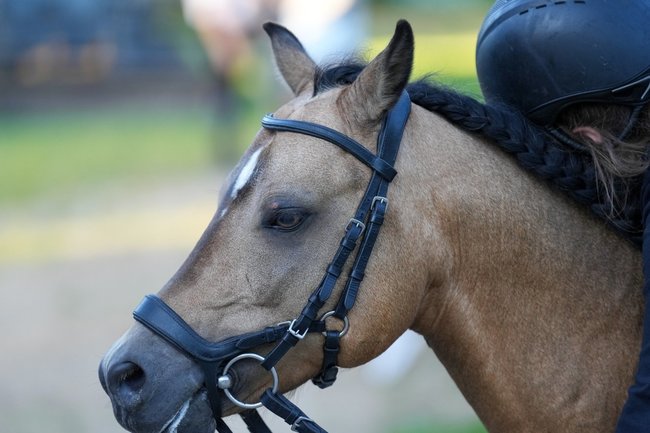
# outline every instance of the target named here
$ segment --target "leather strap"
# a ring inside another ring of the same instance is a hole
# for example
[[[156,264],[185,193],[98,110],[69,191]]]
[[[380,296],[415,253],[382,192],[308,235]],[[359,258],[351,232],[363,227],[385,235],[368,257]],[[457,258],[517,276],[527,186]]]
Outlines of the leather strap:
[[[136,308],[133,313],[134,318],[170,343],[197,360],[205,362],[219,362],[233,357],[246,350],[279,340],[285,333],[288,328],[288,323],[265,328],[259,331],[228,338],[216,343],[207,341],[198,334],[172,309],[163,301],[155,295],[147,295]]]
[[[369,261],[382,224],[388,203],[386,197],[377,196],[369,221],[366,234],[348,278],[345,288],[337,306],[335,316],[343,319],[354,305],[361,283],[365,276],[365,270]]]
[[[317,289],[313,292],[298,318],[294,323],[293,329],[294,333],[286,332],[281,341],[267,356],[262,366],[268,370],[276,364],[291,348],[297,344],[300,339],[295,335],[302,335],[312,324],[316,319],[319,311],[330,296],[334,287],[351,252],[356,248],[357,242],[362,234],[365,227],[363,223],[359,224],[351,221],[346,228],[346,232],[335,255],[333,260],[327,268],[326,273]]]
[[[300,433],[327,433],[327,431],[321,428],[294,404],[281,394],[274,393],[269,389],[262,394],[261,400],[264,406],[273,413],[282,418],[285,422],[291,426],[292,431],[296,431]]]
[[[216,429],[218,433],[233,433],[232,431],[223,420],[224,419],[218,418],[220,419],[216,419]]]
[[[335,130],[324,126],[309,122],[286,119],[275,119],[271,113],[262,118],[262,126],[268,129],[279,131],[300,133],[322,139],[330,142],[345,150],[378,173],[390,182],[398,172],[392,166],[381,158],[375,155],[366,148],[351,138]]]
[[[240,416],[247,426],[249,432],[254,433],[272,433],[257,411],[255,410],[247,410],[240,413]]]
[[[337,377],[338,369],[338,356],[340,349],[340,332],[335,330],[326,331],[325,341],[323,347],[323,360],[320,373],[312,379],[312,382],[320,388],[323,389],[333,385]]]

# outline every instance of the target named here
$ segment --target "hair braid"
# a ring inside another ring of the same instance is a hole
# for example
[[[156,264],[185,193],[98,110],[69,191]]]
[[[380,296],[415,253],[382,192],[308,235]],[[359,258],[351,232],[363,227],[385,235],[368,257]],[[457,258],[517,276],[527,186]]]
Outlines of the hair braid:
[[[490,139],[507,152],[513,154],[522,166],[555,186],[583,205],[587,205],[593,213],[602,218],[624,236],[640,247],[642,229],[639,196],[640,181],[628,182],[617,178],[614,188],[622,192],[621,197],[629,197],[623,203],[615,204],[605,199],[600,192],[598,179],[593,162],[588,155],[563,146],[543,130],[529,121],[521,114],[510,109],[485,105],[470,97],[439,87],[434,87],[428,82],[420,81],[409,85],[408,91],[414,102],[440,114],[454,124]]]

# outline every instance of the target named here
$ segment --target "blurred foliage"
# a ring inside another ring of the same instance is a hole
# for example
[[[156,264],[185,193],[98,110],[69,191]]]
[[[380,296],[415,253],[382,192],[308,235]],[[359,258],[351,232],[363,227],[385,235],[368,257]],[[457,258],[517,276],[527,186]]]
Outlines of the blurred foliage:
[[[451,86],[463,92],[468,93],[475,97],[480,97],[480,91],[476,77],[474,60],[475,42],[475,34],[467,33],[425,34],[416,34],[415,58],[412,79],[416,79],[428,76],[432,79]],[[372,39],[370,49],[371,53],[376,54],[386,46],[390,38],[389,36],[380,36]]]
[[[201,103],[181,101],[173,108],[158,109],[154,102],[117,100],[119,104],[101,103],[102,109],[81,110],[63,99],[61,110],[17,113],[0,112],[0,204],[14,202],[103,182],[113,179],[136,179],[141,176],[158,177],[208,166],[219,160],[231,165],[249,144],[259,126],[259,118],[287,97],[286,93],[279,97],[282,84],[272,80],[273,65],[270,60],[268,45],[265,39],[258,42],[259,58],[235,83],[241,99],[236,114],[223,120],[216,116],[209,95],[204,95]],[[480,95],[474,69],[474,53],[475,35],[490,1],[462,1],[472,7],[433,6],[404,7],[401,3],[389,1],[372,2],[372,26],[367,45],[367,57],[374,55],[384,47],[393,31],[396,20],[403,17],[411,22],[416,34],[416,50],[414,79],[433,72],[433,78],[474,96]],[[189,79],[206,81],[207,62],[194,34],[185,24],[177,6],[165,1],[154,19],[157,29],[166,28],[168,42],[173,46],[190,71]],[[149,81],[156,81],[156,75],[151,73]]]
[[[405,7],[399,2],[392,2],[375,6],[372,10],[372,35],[390,35],[398,19],[407,19],[413,27],[416,36],[427,34],[437,34],[470,33],[476,36],[484,17],[492,2],[477,1],[475,6],[469,6],[460,1],[456,7],[439,8],[434,5],[423,7]],[[435,50],[436,47],[429,47]]]

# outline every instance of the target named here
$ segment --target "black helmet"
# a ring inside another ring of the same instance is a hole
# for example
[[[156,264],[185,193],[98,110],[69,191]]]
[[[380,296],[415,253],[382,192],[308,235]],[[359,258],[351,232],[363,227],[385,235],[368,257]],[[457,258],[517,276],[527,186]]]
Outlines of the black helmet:
[[[515,107],[539,124],[551,125],[560,111],[567,106],[579,102],[598,102],[636,106],[644,104],[650,100],[650,0],[570,0],[562,1],[540,0],[498,0],[487,14],[478,37],[476,56],[478,78],[487,103],[501,102]]]

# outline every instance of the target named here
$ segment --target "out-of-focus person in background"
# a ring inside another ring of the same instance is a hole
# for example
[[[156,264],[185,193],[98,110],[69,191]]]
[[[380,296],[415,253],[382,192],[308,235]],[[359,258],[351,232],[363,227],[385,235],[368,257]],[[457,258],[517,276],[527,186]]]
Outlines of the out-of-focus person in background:
[[[208,58],[213,76],[213,101],[216,108],[217,123],[228,126],[218,139],[221,151],[218,157],[230,161],[239,156],[240,150],[237,145],[237,125],[244,111],[251,103],[248,99],[252,71],[257,70],[255,66],[261,56],[265,62],[268,50],[257,50],[256,43],[265,21],[276,21],[290,28],[302,40],[311,56],[318,62],[330,58],[331,54],[348,55],[353,47],[358,47],[367,35],[367,14],[362,0],[182,0],[183,11],[187,23],[195,30]],[[272,97],[279,92],[271,92]],[[250,99],[258,97],[251,95]]]
[[[364,0],[319,0],[315,1],[293,0],[279,0],[278,19],[280,23],[296,34],[312,58],[318,63],[330,60],[336,60],[336,56],[351,54],[351,50],[358,49],[367,41],[368,31],[368,13]]]
[[[240,95],[236,95],[235,84],[238,75],[252,66],[255,58],[252,40],[261,30],[260,23],[274,18],[278,0],[182,0],[183,11],[186,21],[195,30],[208,58],[213,76],[217,112],[220,117],[230,118],[236,115],[236,110]]]

